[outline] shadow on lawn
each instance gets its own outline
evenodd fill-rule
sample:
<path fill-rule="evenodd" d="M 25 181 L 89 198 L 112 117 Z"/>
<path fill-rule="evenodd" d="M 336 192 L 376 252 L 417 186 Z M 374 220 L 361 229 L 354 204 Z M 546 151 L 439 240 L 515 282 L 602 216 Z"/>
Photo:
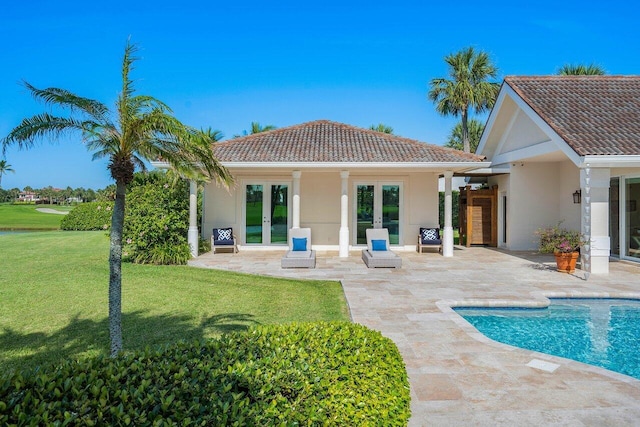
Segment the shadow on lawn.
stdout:
<path fill-rule="evenodd" d="M 32 368 L 64 359 L 109 353 L 108 318 L 98 321 L 83 319 L 76 315 L 62 328 L 50 334 L 41 332 L 21 333 L 6 327 L 0 334 L 0 371 L 9 374 L 15 370 Z M 192 317 L 184 315 L 149 315 L 143 311 L 122 314 L 124 350 L 139 350 L 148 347 L 152 348 L 174 343 L 182 340 L 187 341 L 200 340 L 224 333 L 246 330 L 250 326 L 258 323 L 251 314 L 229 313 L 210 316 L 203 316 L 197 325 Z"/>

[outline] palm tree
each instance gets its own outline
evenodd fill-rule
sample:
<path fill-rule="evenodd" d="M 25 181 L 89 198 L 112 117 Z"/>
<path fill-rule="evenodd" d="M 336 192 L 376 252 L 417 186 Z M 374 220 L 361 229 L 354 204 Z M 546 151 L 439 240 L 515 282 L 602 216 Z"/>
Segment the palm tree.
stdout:
<path fill-rule="evenodd" d="M 135 61 L 136 46 L 127 41 L 122 64 L 122 88 L 112 112 L 101 102 L 81 97 L 63 89 L 56 88 L 38 89 L 26 82 L 24 84 L 34 97 L 49 106 L 60 107 L 69 111 L 67 115 L 55 116 L 47 112 L 25 119 L 2 140 L 3 148 L 15 143 L 22 148 L 31 148 L 35 142 L 46 136 L 58 137 L 62 134 L 80 132 L 83 142 L 93 153 L 93 159 L 109 157 L 108 168 L 116 186 L 114 206 L 111 225 L 109 263 L 109 324 L 111 357 L 115 357 L 122 350 L 121 309 L 121 273 L 122 237 L 125 208 L 125 189 L 132 180 L 136 166 L 144 170 L 143 160 L 154 160 L 161 158 L 185 176 L 202 179 L 215 179 L 226 186 L 232 182 L 232 176 L 214 159 L 209 135 L 186 126 L 172 116 L 168 106 L 151 96 L 136 95 L 133 83 L 129 76 Z"/>
<path fill-rule="evenodd" d="M 393 128 L 390 126 L 385 125 L 382 123 L 377 124 L 379 125 L 372 125 L 368 128 L 371 130 L 383 133 L 392 134 L 393 134 Z"/>
<path fill-rule="evenodd" d="M 587 65 L 583 64 L 575 64 L 577 65 L 569 64 L 564 64 L 559 70 L 557 74 L 560 75 L 605 75 L 606 73 L 604 69 L 600 66 L 595 64 L 591 64 Z"/>
<path fill-rule="evenodd" d="M 214 142 L 218 142 L 222 140 L 224 136 L 223 132 L 219 130 L 215 130 L 210 127 L 209 127 L 205 129 L 201 129 L 201 133 L 205 135 L 209 138 Z"/>
<path fill-rule="evenodd" d="M 463 151 L 470 152 L 468 123 L 469 109 L 474 107 L 476 114 L 491 108 L 495 102 L 499 88 L 499 84 L 495 82 L 488 82 L 488 78 L 495 78 L 497 74 L 497 69 L 491 62 L 487 53 L 481 51 L 476 53 L 473 47 L 469 47 L 454 54 L 450 54 L 444 58 L 448 66 L 450 79 L 444 78 L 433 78 L 430 83 L 431 89 L 428 94 L 428 98 L 436 103 L 436 110 L 443 115 L 461 116 Z"/>
<path fill-rule="evenodd" d="M 480 141 L 484 128 L 484 124 L 480 121 L 472 117 L 468 122 L 468 131 L 470 148 L 470 152 L 475 153 Z M 459 150 L 463 150 L 462 122 L 458 122 L 452 130 L 448 140 L 445 144 L 446 147 L 453 148 Z"/>
<path fill-rule="evenodd" d="M 234 135 L 233 138 L 237 138 L 245 136 L 273 130 L 277 129 L 277 127 L 273 125 L 267 125 L 263 127 L 259 122 L 251 122 L 251 127 L 250 132 L 247 132 L 247 130 L 245 130 L 240 134 Z"/>
<path fill-rule="evenodd" d="M 9 172 L 11 172 L 15 173 L 15 169 L 12 169 L 11 165 L 7 163 L 7 161 L 3 159 L 4 160 L 0 160 L 0 189 L 1 187 L 2 176 Z"/>

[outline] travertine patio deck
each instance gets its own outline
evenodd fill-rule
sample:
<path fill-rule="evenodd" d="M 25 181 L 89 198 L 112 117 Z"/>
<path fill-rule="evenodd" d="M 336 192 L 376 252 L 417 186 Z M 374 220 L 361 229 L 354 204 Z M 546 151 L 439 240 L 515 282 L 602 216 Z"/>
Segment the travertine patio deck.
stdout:
<path fill-rule="evenodd" d="M 570 275 L 555 272 L 552 257 L 526 253 L 507 253 L 497 250 L 473 247 L 456 249 L 453 258 L 445 258 L 435 253 L 402 253 L 403 269 L 367 269 L 361 260 L 359 251 L 353 251 L 348 259 L 337 258 L 337 252 L 317 252 L 317 269 L 280 269 L 281 252 L 242 251 L 238 254 L 206 254 L 192 261 L 190 265 L 285 277 L 334 279 L 342 282 L 354 321 L 378 330 L 395 341 L 404 357 L 411 385 L 412 411 L 411 426 L 506 425 L 565 425 L 569 426 L 638 425 L 640 418 L 640 381 L 581 363 L 511 347 L 490 341 L 479 334 L 447 307 L 447 301 L 543 301 L 540 292 L 601 295 L 640 294 L 640 266 L 622 262 L 612 263 L 609 276 L 592 276 L 585 282 L 582 270 Z M 560 365 L 553 373 L 526 366 L 535 359 Z"/>

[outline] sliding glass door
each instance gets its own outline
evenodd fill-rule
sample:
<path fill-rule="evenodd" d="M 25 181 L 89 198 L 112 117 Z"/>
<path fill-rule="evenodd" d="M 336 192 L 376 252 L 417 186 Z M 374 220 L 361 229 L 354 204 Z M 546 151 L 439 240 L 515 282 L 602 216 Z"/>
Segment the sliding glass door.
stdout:
<path fill-rule="evenodd" d="M 640 259 L 640 212 L 638 209 L 638 203 L 640 200 L 640 178 L 627 178 L 625 181 L 625 202 L 624 206 L 625 212 L 625 247 L 627 256 L 633 258 Z"/>

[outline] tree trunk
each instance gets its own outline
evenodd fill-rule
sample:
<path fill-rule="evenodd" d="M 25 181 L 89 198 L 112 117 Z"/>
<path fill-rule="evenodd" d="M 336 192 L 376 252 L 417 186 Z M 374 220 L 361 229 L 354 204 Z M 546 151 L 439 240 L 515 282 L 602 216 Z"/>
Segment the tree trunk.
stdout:
<path fill-rule="evenodd" d="M 123 347 L 122 337 L 121 308 L 121 270 L 122 248 L 122 237 L 124 221 L 125 207 L 125 194 L 126 186 L 124 182 L 116 181 L 116 195 L 111 224 L 109 264 L 110 271 L 109 282 L 109 328 L 111 345 L 111 349 L 110 353 L 111 357 L 116 357 Z"/>
<path fill-rule="evenodd" d="M 468 114 L 466 110 L 464 110 L 461 115 L 462 138 L 463 142 L 463 151 L 466 153 L 470 153 L 470 146 L 468 126 Z"/>

